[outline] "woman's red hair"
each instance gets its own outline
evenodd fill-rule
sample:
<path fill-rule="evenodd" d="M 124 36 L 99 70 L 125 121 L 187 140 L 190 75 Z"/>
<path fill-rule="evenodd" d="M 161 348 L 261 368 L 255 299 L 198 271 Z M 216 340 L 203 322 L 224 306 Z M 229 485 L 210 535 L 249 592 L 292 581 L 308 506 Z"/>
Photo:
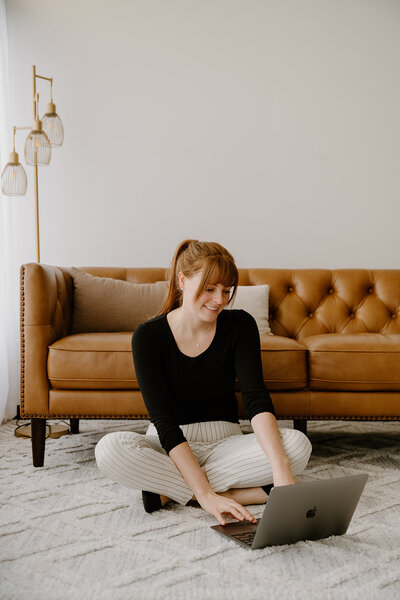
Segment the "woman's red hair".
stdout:
<path fill-rule="evenodd" d="M 202 270 L 203 275 L 194 299 L 197 300 L 207 286 L 211 283 L 220 283 L 227 287 L 234 287 L 229 302 L 231 302 L 235 296 L 238 283 L 238 271 L 233 256 L 222 246 L 216 242 L 204 242 L 189 239 L 182 242 L 177 248 L 174 254 L 170 268 L 168 294 L 165 302 L 159 314 L 166 313 L 182 305 L 182 292 L 179 286 L 178 277 L 178 273 L 182 272 L 185 277 L 191 277 Z"/>

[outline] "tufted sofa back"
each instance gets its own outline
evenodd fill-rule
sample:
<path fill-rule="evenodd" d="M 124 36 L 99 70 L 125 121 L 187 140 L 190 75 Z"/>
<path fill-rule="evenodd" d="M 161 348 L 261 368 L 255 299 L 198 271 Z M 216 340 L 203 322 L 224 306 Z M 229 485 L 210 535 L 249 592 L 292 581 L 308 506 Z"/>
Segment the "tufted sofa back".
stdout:
<path fill-rule="evenodd" d="M 353 334 L 366 332 L 388 334 L 400 333 L 400 270 L 379 270 L 345 269 L 333 270 L 311 269 L 286 270 L 281 269 L 249 269 L 240 271 L 240 285 L 258 285 L 268 283 L 270 287 L 270 297 L 269 318 L 271 329 L 274 334 L 301 340 L 306 337 L 319 334 L 334 333 Z"/>
<path fill-rule="evenodd" d="M 351 334 L 368 332 L 386 334 L 400 334 L 400 270 L 340 269 L 336 270 L 316 269 L 239 269 L 239 285 L 255 285 L 270 284 L 269 319 L 271 329 L 274 334 L 299 340 L 312 335 L 331 333 Z M 168 270 L 161 268 L 128 268 L 80 267 L 84 270 L 94 275 L 116 278 L 138 283 L 165 280 L 168 276 Z"/>

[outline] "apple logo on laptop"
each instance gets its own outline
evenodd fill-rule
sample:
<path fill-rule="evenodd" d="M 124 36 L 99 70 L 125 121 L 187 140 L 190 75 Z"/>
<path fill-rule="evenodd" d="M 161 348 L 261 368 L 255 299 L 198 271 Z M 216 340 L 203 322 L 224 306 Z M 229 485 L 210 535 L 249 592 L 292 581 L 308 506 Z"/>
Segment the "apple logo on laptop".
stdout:
<path fill-rule="evenodd" d="M 308 510 L 306 514 L 306 518 L 311 518 L 315 517 L 317 511 L 317 507 L 315 505 L 313 508 Z"/>

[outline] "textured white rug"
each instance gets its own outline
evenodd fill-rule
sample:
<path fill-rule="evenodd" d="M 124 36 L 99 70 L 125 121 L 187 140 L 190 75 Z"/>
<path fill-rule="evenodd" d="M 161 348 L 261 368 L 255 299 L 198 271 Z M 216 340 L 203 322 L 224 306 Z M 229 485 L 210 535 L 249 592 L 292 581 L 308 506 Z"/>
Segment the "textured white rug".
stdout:
<path fill-rule="evenodd" d="M 125 430 L 145 432 L 147 421 L 80 421 L 81 434 L 46 440 L 45 466 L 36 470 L 32 465 L 30 441 L 14 437 L 15 420 L 0 426 L 1 479 L 0 554 L 0 597 L 6 600 L 92 600 L 181 600 L 341 599 L 400 599 L 400 423 L 315 422 L 309 423 L 309 436 L 313 445 L 313 453 L 307 470 L 299 480 L 305 481 L 368 472 L 370 477 L 346 535 L 313 542 L 306 542 L 254 551 L 244 549 L 209 529 L 216 521 L 199 507 L 171 504 L 168 508 L 150 515 L 143 511 L 140 491 L 123 488 L 105 479 L 97 469 L 94 457 L 94 446 L 101 437 L 110 431 Z M 250 508 L 257 517 L 262 513 L 262 507 L 256 506 Z M 280 422 L 280 426 L 291 426 L 290 422 Z"/>

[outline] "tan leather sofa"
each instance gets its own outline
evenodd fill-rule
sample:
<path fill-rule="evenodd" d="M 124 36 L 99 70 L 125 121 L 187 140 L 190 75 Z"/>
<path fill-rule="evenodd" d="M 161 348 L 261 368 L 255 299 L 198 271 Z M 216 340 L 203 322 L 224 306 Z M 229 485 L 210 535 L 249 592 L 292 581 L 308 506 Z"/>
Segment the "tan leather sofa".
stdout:
<path fill-rule="evenodd" d="M 306 431 L 307 419 L 400 420 L 400 270 L 324 269 L 240 269 L 240 285 L 270 284 L 270 308 L 269 320 L 273 335 L 261 335 L 261 342 L 264 379 L 273 399 L 278 418 L 293 419 L 296 427 Z M 79 432 L 79 419 L 140 419 L 148 417 L 135 374 L 130 345 L 132 332 L 70 334 L 73 305 L 73 283 L 69 269 L 41 264 L 32 263 L 21 266 L 21 416 L 32 420 L 33 466 L 43 466 L 46 419 L 67 418 L 71 420 L 71 431 Z M 160 281 L 167 277 L 167 270 L 160 268 L 83 268 L 89 274 L 140 283 Z M 245 417 L 238 392 L 241 418 Z"/>

